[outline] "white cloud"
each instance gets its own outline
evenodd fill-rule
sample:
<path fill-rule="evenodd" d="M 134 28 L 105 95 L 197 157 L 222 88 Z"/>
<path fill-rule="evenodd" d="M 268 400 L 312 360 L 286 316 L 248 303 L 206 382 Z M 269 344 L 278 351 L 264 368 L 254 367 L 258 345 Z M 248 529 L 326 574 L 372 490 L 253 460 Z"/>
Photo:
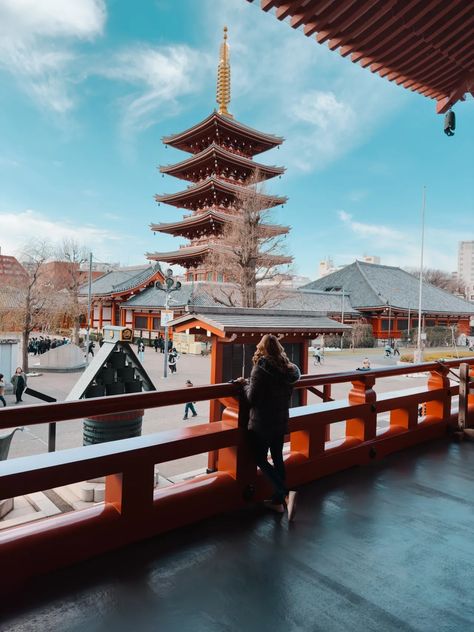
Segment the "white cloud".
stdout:
<path fill-rule="evenodd" d="M 63 220 L 60 222 L 44 214 L 34 210 L 29 209 L 19 212 L 0 212 L 0 224 L 2 228 L 0 243 L 3 254 L 11 254 L 20 252 L 25 243 L 33 238 L 46 239 L 56 244 L 65 239 L 73 239 L 93 250 L 95 255 L 104 260 L 115 257 L 123 247 L 124 240 L 130 238 L 90 224 L 77 224 Z"/>
<path fill-rule="evenodd" d="M 384 225 L 371 224 L 355 221 L 352 219 L 352 215 L 342 210 L 338 212 L 339 219 L 347 225 L 348 225 L 352 232 L 361 237 L 376 237 L 390 240 L 397 239 L 403 239 L 404 235 L 399 231 Z"/>
<path fill-rule="evenodd" d="M 74 81 L 75 65 L 77 58 L 71 47 L 72 42 L 79 40 L 91 40 L 103 32 L 106 17 L 105 0 L 75 0 L 69 3 L 62 0 L 0 0 L 0 68 L 15 76 L 23 89 L 41 106 L 62 115 L 74 107 L 74 97 L 70 87 Z"/>
<path fill-rule="evenodd" d="M 215 30 L 216 24 L 228 24 L 232 72 L 232 101 L 230 110 L 241 120 L 248 109 L 252 116 L 252 124 L 266 131 L 282 135 L 287 139 L 279 153 L 278 160 L 288 166 L 289 177 L 293 171 L 308 172 L 324 169 L 327 165 L 363 143 L 375 133 L 378 127 L 405 99 L 404 91 L 364 70 L 305 36 L 301 30 L 295 31 L 286 23 L 279 22 L 274 15 L 263 13 L 257 3 L 250 5 L 240 0 L 228 0 L 217 5 L 214 0 L 208 0 L 207 23 Z M 220 32 L 213 32 L 213 40 L 220 39 Z"/>
<path fill-rule="evenodd" d="M 355 251 L 381 256 L 382 264 L 407 267 L 419 267 L 420 259 L 421 237 L 420 227 L 416 223 L 408 226 L 406 230 L 400 230 L 384 224 L 366 223 L 354 220 L 352 215 L 340 209 L 337 214 L 342 223 L 349 229 L 351 245 Z M 446 227 L 432 228 L 428 227 L 425 232 L 424 266 L 449 271 L 455 270 L 457 263 L 456 254 L 453 248 L 447 249 L 446 244 L 453 244 L 466 238 L 462 230 L 456 231 Z M 347 244 L 347 240 L 342 236 L 341 242 Z M 355 256 L 349 260 L 355 260 Z"/>
<path fill-rule="evenodd" d="M 121 99 L 120 104 L 122 112 L 122 133 L 127 138 L 147 128 L 164 117 L 177 112 L 180 107 L 179 98 L 200 88 L 202 75 L 206 66 L 206 55 L 200 55 L 188 46 L 170 46 L 156 47 L 137 45 L 115 55 L 109 63 L 97 69 L 98 73 L 110 79 L 127 83 L 135 88 L 133 93 Z"/>

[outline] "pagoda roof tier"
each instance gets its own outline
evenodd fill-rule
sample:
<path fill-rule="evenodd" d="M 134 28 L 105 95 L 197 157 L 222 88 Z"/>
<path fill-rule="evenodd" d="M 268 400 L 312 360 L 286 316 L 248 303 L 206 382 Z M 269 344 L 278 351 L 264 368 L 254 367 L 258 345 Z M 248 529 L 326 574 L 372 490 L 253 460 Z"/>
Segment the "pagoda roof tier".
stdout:
<path fill-rule="evenodd" d="M 182 179 L 195 182 L 214 175 L 226 178 L 232 178 L 232 174 L 236 173 L 245 180 L 252 174 L 256 174 L 258 181 L 263 181 L 284 173 L 285 167 L 269 166 L 255 162 L 248 157 L 232 152 L 214 142 L 204 150 L 176 164 L 160 167 L 160 172 Z"/>
<path fill-rule="evenodd" d="M 213 143 L 228 147 L 248 156 L 252 156 L 268 150 L 281 144 L 284 138 L 264 133 L 238 122 L 234 119 L 214 111 L 206 119 L 182 132 L 162 139 L 165 144 L 195 154 L 200 152 Z"/>
<path fill-rule="evenodd" d="M 153 224 L 149 225 L 152 231 L 177 235 L 192 239 L 201 234 L 218 234 L 222 232 L 224 225 L 236 220 L 236 216 L 214 210 L 207 210 L 205 212 L 190 216 L 180 221 L 174 222 Z M 270 224 L 262 224 L 261 227 L 266 236 L 275 236 L 288 233 L 290 227 Z"/>
<path fill-rule="evenodd" d="M 223 246 L 214 244 L 206 243 L 206 244 L 194 246 L 184 246 L 175 251 L 163 252 L 147 253 L 146 257 L 151 260 L 180 265 L 185 268 L 196 267 L 209 255 L 212 250 L 223 250 Z M 264 255 L 264 265 L 280 265 L 293 262 L 293 258 L 288 256 Z"/>
<path fill-rule="evenodd" d="M 224 208 L 230 206 L 237 196 L 242 194 L 245 189 L 242 185 L 233 184 L 217 178 L 211 177 L 198 184 L 190 186 L 185 190 L 170 194 L 158 195 L 155 196 L 156 201 L 172 205 L 177 207 L 195 210 L 199 208 L 203 208 L 217 206 Z M 286 203 L 288 197 L 274 196 L 258 193 L 258 196 L 261 201 L 261 209 L 269 208 Z"/>

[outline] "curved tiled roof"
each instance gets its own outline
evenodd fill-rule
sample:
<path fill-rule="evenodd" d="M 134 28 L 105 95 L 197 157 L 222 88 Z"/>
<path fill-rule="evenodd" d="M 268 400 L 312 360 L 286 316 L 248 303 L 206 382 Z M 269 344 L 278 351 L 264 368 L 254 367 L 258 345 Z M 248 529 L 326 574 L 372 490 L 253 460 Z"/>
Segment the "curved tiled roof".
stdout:
<path fill-rule="evenodd" d="M 419 285 L 419 279 L 400 268 L 356 261 L 352 264 L 322 278 L 305 285 L 303 289 L 317 290 L 329 292 L 343 288 L 350 296 L 351 304 L 357 309 L 362 310 L 370 308 L 383 308 L 389 305 L 395 308 L 414 311 L 418 310 Z M 439 314 L 468 315 L 474 314 L 474 305 L 443 290 L 427 283 L 423 283 L 422 296 L 422 312 Z"/>
<path fill-rule="evenodd" d="M 159 263 L 152 265 L 146 265 L 123 268 L 106 273 L 92 282 L 92 295 L 106 295 L 122 293 L 140 286 L 148 280 L 153 278 L 156 273 L 162 271 Z M 80 295 L 87 295 L 88 291 L 88 285 L 84 284 L 79 291 Z"/>

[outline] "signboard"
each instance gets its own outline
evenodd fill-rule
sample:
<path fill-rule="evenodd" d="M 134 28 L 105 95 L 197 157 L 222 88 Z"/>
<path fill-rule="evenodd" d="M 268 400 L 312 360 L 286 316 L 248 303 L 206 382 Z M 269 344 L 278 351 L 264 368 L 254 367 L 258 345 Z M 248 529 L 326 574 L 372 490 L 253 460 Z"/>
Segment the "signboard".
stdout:
<path fill-rule="evenodd" d="M 163 327 L 167 326 L 170 321 L 173 320 L 174 314 L 172 310 L 162 310 L 161 313 L 161 318 L 160 323 L 161 327 Z"/>
<path fill-rule="evenodd" d="M 425 333 L 421 333 L 421 340 L 426 341 L 427 339 L 427 334 Z"/>

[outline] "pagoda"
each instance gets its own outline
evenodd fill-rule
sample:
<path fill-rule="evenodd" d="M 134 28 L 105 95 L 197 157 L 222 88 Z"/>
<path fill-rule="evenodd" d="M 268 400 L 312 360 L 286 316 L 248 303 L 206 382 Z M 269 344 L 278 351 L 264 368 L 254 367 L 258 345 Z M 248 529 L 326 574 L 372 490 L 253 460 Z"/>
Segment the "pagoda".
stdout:
<path fill-rule="evenodd" d="M 187 212 L 182 219 L 175 222 L 151 224 L 151 231 L 185 237 L 190 241 L 176 251 L 147 253 L 147 259 L 183 266 L 187 271 L 186 281 L 225 281 L 222 275 L 213 273 L 208 262 L 209 256 L 214 249 L 222 248 L 222 235 L 225 227 L 239 217 L 239 200 L 245 187 L 268 180 L 284 173 L 284 167 L 269 166 L 254 160 L 255 156 L 283 143 L 283 138 L 261 132 L 236 121 L 228 109 L 230 101 L 230 78 L 229 47 L 227 41 L 227 27 L 224 27 L 224 36 L 220 51 L 217 80 L 217 95 L 218 111 L 214 110 L 207 118 L 183 132 L 163 138 L 165 144 L 191 154 L 179 163 L 160 167 L 160 172 L 191 183 L 184 189 L 175 193 L 155 196 L 156 201 L 174 206 Z M 262 210 L 284 204 L 288 198 L 258 192 Z M 290 227 L 278 225 L 265 224 L 264 234 L 274 236 L 288 233 Z M 274 265 L 292 262 L 292 257 L 274 256 Z"/>

